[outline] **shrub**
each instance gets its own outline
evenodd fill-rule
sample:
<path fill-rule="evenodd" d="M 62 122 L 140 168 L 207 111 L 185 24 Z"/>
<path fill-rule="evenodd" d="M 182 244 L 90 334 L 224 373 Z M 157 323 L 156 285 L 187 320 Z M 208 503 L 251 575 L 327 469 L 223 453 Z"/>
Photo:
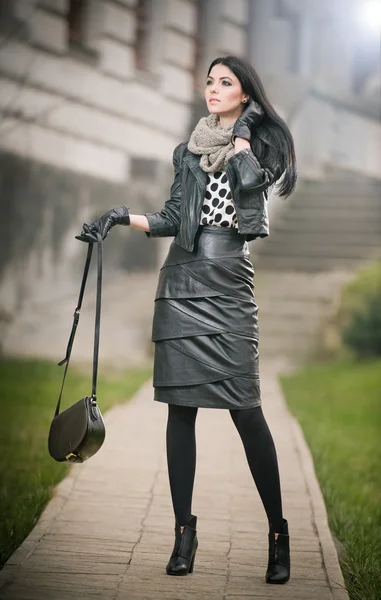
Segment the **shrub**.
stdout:
<path fill-rule="evenodd" d="M 361 357 L 381 356 L 381 290 L 380 293 L 374 293 L 366 296 L 361 309 L 354 310 L 348 323 L 342 329 L 342 339 L 345 344 L 354 351 L 357 356 Z"/>

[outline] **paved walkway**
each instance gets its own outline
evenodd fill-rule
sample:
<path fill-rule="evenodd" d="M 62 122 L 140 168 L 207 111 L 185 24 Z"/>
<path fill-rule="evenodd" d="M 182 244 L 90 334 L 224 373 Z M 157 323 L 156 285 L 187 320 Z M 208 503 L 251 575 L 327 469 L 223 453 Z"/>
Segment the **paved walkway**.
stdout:
<path fill-rule="evenodd" d="M 172 549 L 174 524 L 166 470 L 165 439 L 166 406 L 152 401 L 151 383 L 146 384 L 128 405 L 115 407 L 106 415 L 107 439 L 101 451 L 83 465 L 73 466 L 68 477 L 58 486 L 55 495 L 32 532 L 0 572 L 0 599 L 5 600 L 234 600 L 253 598 L 257 600 L 347 600 L 336 552 L 327 524 L 326 512 L 309 453 L 299 427 L 287 411 L 273 368 L 263 365 L 261 370 L 264 410 L 274 436 L 280 464 L 285 514 L 290 524 L 292 561 L 291 581 L 284 586 L 270 586 L 264 582 L 267 554 L 267 529 L 265 515 L 249 471 L 241 442 L 228 413 L 211 409 L 199 411 L 197 426 L 198 456 L 193 511 L 198 517 L 199 548 L 193 574 L 179 578 L 166 576 L 165 565 Z"/>

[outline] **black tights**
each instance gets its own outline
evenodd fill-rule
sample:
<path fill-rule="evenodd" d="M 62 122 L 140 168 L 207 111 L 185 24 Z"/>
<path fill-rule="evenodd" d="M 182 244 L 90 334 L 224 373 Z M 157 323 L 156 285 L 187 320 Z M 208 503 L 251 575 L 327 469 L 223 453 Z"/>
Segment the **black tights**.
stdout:
<path fill-rule="evenodd" d="M 272 436 L 260 406 L 251 409 L 235 410 L 230 410 L 230 414 L 242 440 L 250 469 L 269 521 L 272 525 L 275 532 L 280 532 L 283 524 L 281 495 L 277 456 Z M 195 425 L 198 408 L 193 407 L 180 406 L 168 404 L 168 419 L 166 436 L 168 472 L 173 506 L 176 519 L 180 525 L 186 524 L 191 518 L 191 507 L 196 464 L 196 448 Z"/>

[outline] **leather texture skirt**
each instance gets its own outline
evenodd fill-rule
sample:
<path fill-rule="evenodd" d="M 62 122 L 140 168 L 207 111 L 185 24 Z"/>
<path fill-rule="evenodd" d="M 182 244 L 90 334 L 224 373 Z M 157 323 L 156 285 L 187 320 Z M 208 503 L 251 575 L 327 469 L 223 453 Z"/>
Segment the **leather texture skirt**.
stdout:
<path fill-rule="evenodd" d="M 193 252 L 185 251 L 173 241 L 160 272 L 156 293 L 152 333 L 152 340 L 155 344 L 153 384 L 155 389 L 154 399 L 164 403 L 196 407 L 235 409 L 246 409 L 261 405 L 259 375 L 258 332 L 258 308 L 254 299 L 253 279 L 254 273 L 245 236 L 238 233 L 236 229 L 216 226 L 200 226 L 197 233 Z"/>

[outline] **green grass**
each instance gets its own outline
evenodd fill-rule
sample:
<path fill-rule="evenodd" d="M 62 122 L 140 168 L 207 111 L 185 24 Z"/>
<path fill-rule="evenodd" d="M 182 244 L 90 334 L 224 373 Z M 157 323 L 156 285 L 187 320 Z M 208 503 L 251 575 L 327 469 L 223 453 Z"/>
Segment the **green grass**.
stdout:
<path fill-rule="evenodd" d="M 373 361 L 357 363 L 348 361 L 309 366 L 294 375 L 282 376 L 281 382 L 289 407 L 300 423 L 312 453 L 316 471 L 326 503 L 331 530 L 343 546 L 340 559 L 346 582 L 352 600 L 380 600 L 381 594 L 381 358 Z"/>
<path fill-rule="evenodd" d="M 66 474 L 70 466 L 55 462 L 48 453 L 47 440 L 50 425 L 57 401 L 64 367 L 58 368 L 56 364 L 45 361 L 4 360 L 0 362 L 0 382 L 1 386 L 0 405 L 1 412 L 0 431 L 0 500 L 1 511 L 0 532 L 0 568 L 28 534 L 37 520 L 42 510 L 51 496 L 53 488 Z M 145 367 L 118 372 L 109 375 L 99 374 L 97 392 L 99 405 L 103 413 L 114 404 L 126 401 L 151 376 L 152 370 L 151 364 Z M 91 393 L 91 374 L 87 375 L 81 373 L 71 366 L 67 378 L 64 391 L 63 408 L 67 407 L 83 397 Z"/>

